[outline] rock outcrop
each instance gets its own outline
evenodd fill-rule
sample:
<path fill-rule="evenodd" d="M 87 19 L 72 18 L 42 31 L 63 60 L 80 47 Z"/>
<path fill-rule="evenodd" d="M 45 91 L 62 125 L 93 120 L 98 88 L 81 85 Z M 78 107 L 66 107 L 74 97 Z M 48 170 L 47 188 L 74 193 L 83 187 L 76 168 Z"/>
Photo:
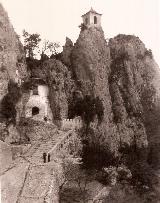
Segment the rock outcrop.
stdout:
<path fill-rule="evenodd" d="M 1 74 L 0 81 L 0 100 L 7 93 L 8 81 L 12 79 L 13 80 L 15 81 L 16 75 L 16 70 L 18 70 L 19 77 L 23 80 L 26 76 L 25 56 L 23 51 L 23 47 L 19 40 L 18 36 L 15 32 L 12 26 L 9 21 L 7 14 L 3 8 L 1 4 L 0 5 L 0 54 L 0 76 Z"/>
<path fill-rule="evenodd" d="M 96 142 L 102 142 L 105 146 L 108 142 L 113 150 L 117 148 L 117 144 L 116 140 L 118 139 L 118 134 L 116 134 L 116 129 L 113 123 L 112 118 L 112 107 L 111 98 L 109 90 L 108 78 L 111 72 L 110 67 L 110 50 L 105 40 L 104 35 L 102 29 L 95 28 L 91 28 L 81 31 L 80 35 L 73 49 L 71 58 L 72 62 L 72 66 L 79 90 L 82 91 L 83 95 L 91 95 L 94 97 L 98 97 L 103 102 L 104 112 L 104 119 L 100 126 L 97 126 L 99 131 L 95 132 L 97 139 L 92 139 Z"/>
<path fill-rule="evenodd" d="M 66 38 L 66 42 L 64 47 L 63 45 L 62 59 L 63 63 L 69 67 L 70 67 L 71 63 L 71 56 L 70 58 L 73 48 L 73 44 L 71 40 L 67 37 Z"/>
<path fill-rule="evenodd" d="M 16 111 L 20 110 L 21 112 L 22 108 L 21 102 L 18 103 L 19 97 L 19 91 L 14 92 L 16 84 L 17 84 L 17 90 L 21 88 L 20 87 L 23 80 L 24 81 L 28 74 L 27 75 L 27 70 L 25 60 L 25 56 L 22 44 L 21 43 L 18 36 L 15 32 L 12 26 L 6 13 L 1 4 L 0 5 L 0 118 L 2 118 L 2 121 L 10 120 L 12 116 L 11 117 L 12 112 L 16 117 Z M 4 138 L 6 137 L 6 133 L 7 131 L 6 126 L 5 128 L 5 132 L 3 128 L 3 132 Z M 1 126 L 5 126 L 5 125 L 5 123 L 1 124 Z"/>
<path fill-rule="evenodd" d="M 64 65 L 61 61 L 54 59 L 50 59 L 45 61 L 36 68 L 35 67 L 34 73 L 34 77 L 38 77 L 43 79 L 45 81 L 49 88 L 49 99 L 52 112 L 53 116 L 53 122 L 55 122 L 64 118 L 68 118 L 68 104 L 72 94 L 72 92 L 75 88 L 75 83 L 71 76 L 71 72 L 69 71 L 68 67 Z"/>
<path fill-rule="evenodd" d="M 159 124 L 159 113 L 157 109 L 159 106 L 159 89 L 158 84 L 160 76 L 160 72 L 153 58 L 151 51 L 146 49 L 145 46 L 138 37 L 126 35 L 119 35 L 111 40 L 110 38 L 108 46 L 104 38 L 103 32 L 101 29 L 93 28 L 89 28 L 81 32 L 79 37 L 73 49 L 71 57 L 72 67 L 78 88 L 82 91 L 83 95 L 89 94 L 94 97 L 98 96 L 103 103 L 104 111 L 104 118 L 101 124 L 96 128 L 98 129 L 95 133 L 95 137 L 97 136 L 98 141 L 103 147 L 109 146 L 112 151 L 117 151 L 121 144 L 126 143 L 130 145 L 135 143 L 139 147 L 147 147 L 149 141 L 149 145 L 154 142 L 155 133 L 153 133 L 153 129 L 156 129 Z"/>
<path fill-rule="evenodd" d="M 159 118 L 160 114 L 159 107 L 159 101 L 160 93 L 159 88 L 160 76 L 160 72 L 157 65 L 154 60 L 151 50 L 147 50 L 144 44 L 139 38 L 134 36 L 119 35 L 109 41 L 109 45 L 111 53 L 112 62 L 110 68 L 111 66 L 111 73 L 109 79 L 109 84 L 110 92 L 112 103 L 112 109 L 114 118 L 114 122 L 117 126 L 119 130 L 121 137 L 121 141 L 132 138 L 138 146 L 141 146 L 149 144 L 149 150 L 147 151 L 152 151 L 152 155 L 154 154 L 154 158 L 152 157 L 153 163 L 156 159 L 156 165 L 158 164 L 158 160 L 155 155 L 158 153 L 159 143 L 160 138 L 158 135 L 158 131 L 160 122 Z M 155 142 L 157 146 L 155 146 Z"/>

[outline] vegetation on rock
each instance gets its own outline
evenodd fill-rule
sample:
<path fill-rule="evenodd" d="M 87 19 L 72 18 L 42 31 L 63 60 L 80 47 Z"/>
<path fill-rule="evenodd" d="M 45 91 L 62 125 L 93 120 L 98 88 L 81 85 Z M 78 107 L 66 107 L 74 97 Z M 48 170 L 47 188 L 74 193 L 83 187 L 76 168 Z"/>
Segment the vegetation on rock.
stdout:
<path fill-rule="evenodd" d="M 7 123 L 10 123 L 11 122 L 15 124 L 16 122 L 16 105 L 19 100 L 21 96 L 21 91 L 17 84 L 15 83 L 11 80 L 8 85 L 8 92 L 4 97 L 2 100 L 1 105 L 1 113 L 3 118 L 7 120 Z"/>

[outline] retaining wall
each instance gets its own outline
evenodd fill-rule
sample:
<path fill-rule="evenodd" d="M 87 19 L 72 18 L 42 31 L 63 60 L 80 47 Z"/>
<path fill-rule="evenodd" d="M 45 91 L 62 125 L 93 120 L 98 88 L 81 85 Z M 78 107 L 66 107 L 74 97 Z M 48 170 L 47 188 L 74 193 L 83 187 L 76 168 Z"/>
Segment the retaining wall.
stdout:
<path fill-rule="evenodd" d="M 80 118 L 77 118 L 73 119 L 63 119 L 61 123 L 61 126 L 62 130 L 74 129 L 78 129 L 82 127 L 82 120 Z"/>

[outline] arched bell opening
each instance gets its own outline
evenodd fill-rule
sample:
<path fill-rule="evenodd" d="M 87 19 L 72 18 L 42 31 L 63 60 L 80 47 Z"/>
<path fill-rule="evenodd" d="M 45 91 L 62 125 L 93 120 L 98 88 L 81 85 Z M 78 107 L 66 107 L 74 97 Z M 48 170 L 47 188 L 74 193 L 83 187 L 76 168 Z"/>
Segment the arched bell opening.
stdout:
<path fill-rule="evenodd" d="M 97 18 L 98 17 L 94 16 L 94 24 L 97 24 Z"/>

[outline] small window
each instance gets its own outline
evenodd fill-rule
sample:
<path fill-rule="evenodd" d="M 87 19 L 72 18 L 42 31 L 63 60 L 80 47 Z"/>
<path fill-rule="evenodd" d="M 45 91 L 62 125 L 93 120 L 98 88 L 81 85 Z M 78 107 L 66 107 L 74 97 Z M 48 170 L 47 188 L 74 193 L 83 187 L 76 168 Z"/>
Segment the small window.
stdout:
<path fill-rule="evenodd" d="M 97 18 L 98 17 L 94 16 L 94 24 L 97 24 Z"/>
<path fill-rule="evenodd" d="M 38 86 L 37 86 L 33 88 L 33 95 L 38 95 Z"/>

